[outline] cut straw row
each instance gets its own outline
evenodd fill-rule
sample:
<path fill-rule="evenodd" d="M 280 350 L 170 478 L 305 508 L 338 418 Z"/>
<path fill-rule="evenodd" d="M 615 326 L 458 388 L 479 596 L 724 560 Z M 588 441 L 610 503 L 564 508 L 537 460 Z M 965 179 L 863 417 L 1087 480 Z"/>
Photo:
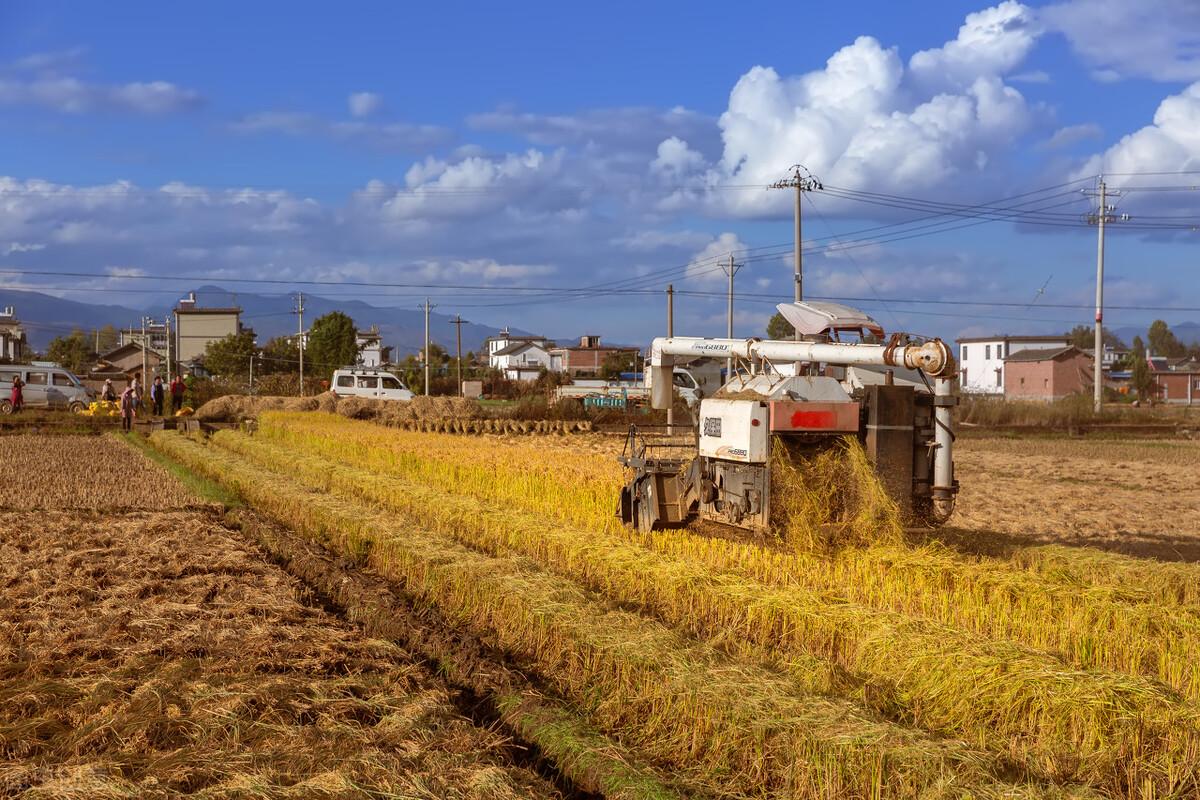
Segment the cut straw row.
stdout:
<path fill-rule="evenodd" d="M 242 494 L 251 503 L 301 533 L 400 582 L 410 592 L 540 674 L 554 690 L 572 699 L 594 724 L 644 753 L 648 759 L 706 779 L 718 794 L 802 798 L 855 797 L 1037 797 L 1090 796 L 1084 788 L 1000 783 L 993 775 L 1004 766 L 994 756 L 873 719 L 848 702 L 824 699 L 797 692 L 792 681 L 759 667 L 741 664 L 633 613 L 609 610 L 570 581 L 528 569 L 519 558 L 498 558 L 474 552 L 435 532 L 413 530 L 412 521 L 325 494 L 297 490 L 290 467 L 280 474 L 169 432 L 158 432 L 151 438 L 156 447 Z"/>
<path fill-rule="evenodd" d="M 1044 654 L 1001 641 L 988 640 L 931 622 L 867 608 L 797 586 L 774 587 L 730 575 L 714 575 L 702 563 L 649 552 L 612 534 L 546 526 L 539 518 L 366 471 L 231 432 L 220 432 L 213 440 L 270 469 L 285 470 L 312 486 L 375 502 L 493 555 L 522 554 L 619 602 L 638 604 L 685 632 L 705 637 L 735 656 L 770 663 L 815 657 L 829 660 L 848 673 L 848 686 L 812 682 L 813 669 L 807 665 L 798 674 L 803 689 L 848 694 L 878 711 L 935 732 L 952 734 L 1012 758 L 1030 773 L 1048 779 L 1086 781 L 1110 787 L 1123 786 L 1131 774 L 1162 790 L 1196 778 L 1189 757 L 1200 748 L 1200 726 L 1194 713 L 1162 685 L 1113 673 L 1077 671 Z"/>
<path fill-rule="evenodd" d="M 557 469 L 563 470 L 562 480 L 588 485 L 588 468 L 561 457 L 537 459 L 525 448 L 498 448 L 476 440 L 455 440 L 446 454 L 441 438 L 398 435 L 373 426 L 316 415 L 266 415 L 262 432 L 272 439 L 346 464 L 386 472 L 451 492 L 466 492 L 500 506 L 524 508 L 535 514 L 552 514 L 566 522 L 630 537 L 659 552 L 702 562 L 711 568 L 778 586 L 797 585 L 837 594 L 861 605 L 926 617 L 988 637 L 1011 640 L 1058 654 L 1064 661 L 1082 669 L 1107 669 L 1159 679 L 1192 700 L 1200 700 L 1200 615 L 1190 608 L 1158 606 L 1127 587 L 1119 590 L 1055 580 L 997 561 L 965 559 L 937 544 L 915 549 L 884 547 L 844 550 L 831 559 L 803 552 L 785 553 L 755 545 L 670 531 L 640 534 L 619 526 L 596 526 L 597 492 L 582 490 L 576 504 L 563 484 L 553 484 Z M 606 518 L 611 519 L 615 489 L 610 488 Z M 514 457 L 503 468 L 496 453 Z"/>

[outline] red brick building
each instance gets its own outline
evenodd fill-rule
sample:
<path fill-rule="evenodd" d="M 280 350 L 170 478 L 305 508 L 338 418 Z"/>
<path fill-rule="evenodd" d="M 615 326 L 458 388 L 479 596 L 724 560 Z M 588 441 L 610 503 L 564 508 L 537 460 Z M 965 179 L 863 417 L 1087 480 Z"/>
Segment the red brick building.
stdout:
<path fill-rule="evenodd" d="M 599 335 L 586 335 L 581 337 L 578 346 L 567 346 L 554 348 L 549 351 L 552 371 L 562 372 L 571 376 L 584 375 L 598 375 L 604 365 L 606 359 L 614 355 L 630 358 L 636 363 L 637 348 L 601 345 Z"/>
<path fill-rule="evenodd" d="M 1166 357 L 1150 356 L 1147 360 L 1153 382 L 1152 397 L 1161 402 L 1192 405 L 1200 402 L 1200 363 L 1194 358 L 1171 359 Z"/>
<path fill-rule="evenodd" d="M 1050 401 L 1090 390 L 1093 372 L 1093 358 L 1076 347 L 1069 346 L 1048 350 L 1022 350 L 1004 358 L 1004 393 L 1006 399 L 1016 399 Z"/>

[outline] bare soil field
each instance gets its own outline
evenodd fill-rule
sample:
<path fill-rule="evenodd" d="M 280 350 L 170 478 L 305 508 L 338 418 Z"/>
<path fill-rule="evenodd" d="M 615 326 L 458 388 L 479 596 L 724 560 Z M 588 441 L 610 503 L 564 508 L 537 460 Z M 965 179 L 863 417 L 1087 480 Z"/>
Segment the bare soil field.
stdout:
<path fill-rule="evenodd" d="M 956 513 L 945 534 L 969 546 L 972 540 L 982 548 L 1042 542 L 1096 547 L 1167 560 L 1200 560 L 1200 442 L 1183 440 L 1127 440 L 970 438 L 961 438 L 956 449 L 956 473 L 961 485 Z"/>
<path fill-rule="evenodd" d="M 515 764 L 510 741 L 464 717 L 455 693 L 397 645 L 366 637 L 355 626 L 307 602 L 308 590 L 206 510 L 99 512 L 96 506 L 187 506 L 190 499 L 170 475 L 119 440 L 89 437 L 83 442 L 28 436 L 3 453 L 8 471 L 36 470 L 44 483 L 4 494 L 5 504 L 40 508 L 76 497 L 76 510 L 0 511 L 0 797 L 59 798 L 152 798 L 186 795 L 207 798 L 549 798 L 561 795 L 532 769 Z M 93 462 L 129 480 L 120 492 L 72 493 L 73 481 L 89 486 Z M 66 469 L 55 487 L 43 457 L 49 450 Z"/>

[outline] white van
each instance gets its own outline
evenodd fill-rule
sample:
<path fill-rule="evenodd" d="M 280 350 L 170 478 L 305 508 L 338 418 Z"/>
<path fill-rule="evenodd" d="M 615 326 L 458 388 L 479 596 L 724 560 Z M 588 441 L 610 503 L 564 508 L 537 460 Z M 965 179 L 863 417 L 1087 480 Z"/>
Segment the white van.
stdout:
<path fill-rule="evenodd" d="M 364 368 L 345 368 L 334 371 L 330 390 L 339 397 L 359 397 L 389 400 L 412 401 L 414 394 L 396 376 L 383 370 Z"/>
<path fill-rule="evenodd" d="M 24 384 L 22 391 L 23 401 L 27 408 L 67 409 L 74 412 L 83 410 L 95 397 L 95 392 L 85 386 L 72 372 L 60 367 L 37 364 L 33 365 L 0 365 L 0 414 L 12 413 L 11 394 L 14 378 L 20 378 Z"/>

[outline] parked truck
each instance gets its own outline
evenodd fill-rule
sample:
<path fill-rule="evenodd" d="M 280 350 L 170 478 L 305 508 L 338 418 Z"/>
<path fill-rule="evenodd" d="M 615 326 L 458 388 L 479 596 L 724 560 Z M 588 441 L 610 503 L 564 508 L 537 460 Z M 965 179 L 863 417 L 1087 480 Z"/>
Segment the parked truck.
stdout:
<path fill-rule="evenodd" d="M 569 384 L 557 387 L 554 398 L 555 402 L 570 399 L 581 400 L 587 405 L 602 407 L 626 407 L 647 404 L 652 389 L 650 373 L 624 373 L 619 380 L 578 379 Z M 675 367 L 673 379 L 676 387 L 676 393 L 690 406 L 695 406 L 700 400 L 716 391 L 722 384 L 722 369 L 719 363 L 705 360 Z"/>

